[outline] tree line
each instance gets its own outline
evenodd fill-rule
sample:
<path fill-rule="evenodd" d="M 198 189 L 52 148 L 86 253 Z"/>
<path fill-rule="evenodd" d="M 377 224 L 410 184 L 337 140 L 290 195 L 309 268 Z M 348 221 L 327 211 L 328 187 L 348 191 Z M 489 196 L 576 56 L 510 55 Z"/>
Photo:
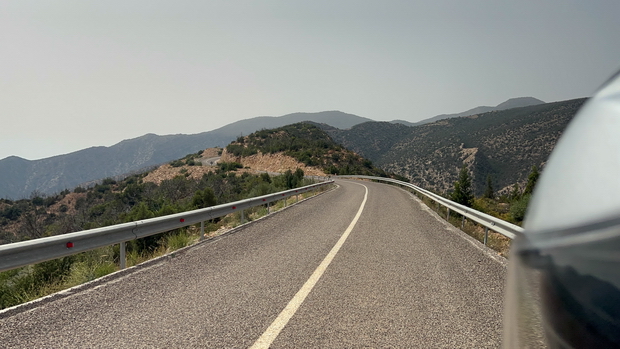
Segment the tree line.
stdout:
<path fill-rule="evenodd" d="M 499 202 L 508 203 L 510 206 L 508 214 L 500 218 L 519 224 L 524 220 L 528 204 L 540 174 L 537 166 L 532 166 L 527 182 L 523 190 L 515 183 L 509 195 L 501 197 L 496 196 L 493 185 L 493 180 L 491 176 L 487 176 L 486 185 L 483 195 L 479 198 L 475 198 L 472 183 L 472 178 L 466 165 L 464 165 L 459 172 L 458 180 L 454 183 L 454 187 L 448 197 L 453 201 L 468 207 L 472 207 L 478 210 L 491 214 L 498 215 L 502 213 L 497 209 L 498 205 L 493 205 Z"/>

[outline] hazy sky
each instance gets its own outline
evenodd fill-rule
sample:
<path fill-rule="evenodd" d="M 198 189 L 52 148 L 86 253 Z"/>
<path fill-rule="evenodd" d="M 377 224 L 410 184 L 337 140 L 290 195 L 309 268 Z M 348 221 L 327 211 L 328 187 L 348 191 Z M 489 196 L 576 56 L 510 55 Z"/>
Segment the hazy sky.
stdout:
<path fill-rule="evenodd" d="M 15 155 L 34 160 L 98 145 L 107 146 L 148 133 L 164 134 L 205 132 L 241 119 L 259 116 L 279 116 L 290 113 L 338 110 L 377 120 L 401 119 L 415 121 L 441 114 L 459 112 L 480 105 L 496 105 L 511 97 L 532 96 L 548 102 L 589 96 L 620 67 L 620 0 L 576 0 L 496 1 L 492 0 L 382 1 L 272 1 L 152 1 L 49 1 L 1 0 L 0 5 L 0 159 Z"/>

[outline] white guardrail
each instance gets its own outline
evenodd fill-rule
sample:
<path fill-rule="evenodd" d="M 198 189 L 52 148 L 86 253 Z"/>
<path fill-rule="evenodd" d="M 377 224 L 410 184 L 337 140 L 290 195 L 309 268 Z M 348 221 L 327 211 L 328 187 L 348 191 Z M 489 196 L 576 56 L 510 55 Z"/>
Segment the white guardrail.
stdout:
<path fill-rule="evenodd" d="M 0 272 L 71 255 L 98 248 L 116 244 L 120 244 L 120 267 L 125 268 L 125 242 L 176 229 L 199 223 L 201 223 L 201 239 L 204 239 L 204 222 L 216 218 L 235 212 L 241 212 L 243 221 L 243 210 L 265 204 L 269 207 L 269 203 L 314 190 L 333 183 L 333 180 L 327 181 L 276 193 L 225 204 L 175 214 L 88 230 L 9 244 L 0 245 Z"/>
<path fill-rule="evenodd" d="M 409 183 L 389 178 L 366 176 L 338 176 L 338 178 L 354 178 L 381 181 L 395 184 L 410 188 L 417 192 L 446 207 L 447 211 L 446 219 L 449 219 L 450 211 L 453 211 L 463 216 L 462 228 L 464 223 L 464 219 L 467 218 L 485 227 L 484 244 L 487 245 L 488 235 L 488 231 L 491 230 L 501 234 L 513 240 L 519 234 L 523 233 L 523 228 L 500 219 L 454 202 L 431 192 Z"/>

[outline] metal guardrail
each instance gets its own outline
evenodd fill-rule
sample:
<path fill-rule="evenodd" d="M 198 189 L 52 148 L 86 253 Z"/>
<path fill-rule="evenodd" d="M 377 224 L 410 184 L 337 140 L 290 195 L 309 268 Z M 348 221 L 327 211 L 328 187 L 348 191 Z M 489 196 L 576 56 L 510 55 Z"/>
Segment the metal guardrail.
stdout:
<path fill-rule="evenodd" d="M 407 187 L 412 189 L 418 193 L 425 196 L 447 208 L 447 215 L 446 219 L 449 219 L 450 211 L 453 211 L 462 215 L 464 219 L 467 218 L 485 227 L 484 245 L 486 245 L 488 237 L 488 230 L 494 231 L 512 239 L 523 232 L 523 228 L 500 219 L 454 202 L 431 192 L 409 183 L 389 178 L 366 176 L 338 176 L 338 178 L 356 178 L 373 180 L 387 182 Z M 462 227 L 464 222 L 463 220 Z"/>
<path fill-rule="evenodd" d="M 235 212 L 241 212 L 243 221 L 243 210 L 257 206 L 271 203 L 275 201 L 298 195 L 331 184 L 333 180 L 327 181 L 276 193 L 225 204 L 175 214 L 88 230 L 9 244 L 0 245 L 0 272 L 71 255 L 98 248 L 116 244 L 120 244 L 120 260 L 121 268 L 125 268 L 125 242 L 172 230 L 185 227 L 194 224 L 201 223 L 201 240 L 204 236 L 204 222 L 216 218 Z"/>

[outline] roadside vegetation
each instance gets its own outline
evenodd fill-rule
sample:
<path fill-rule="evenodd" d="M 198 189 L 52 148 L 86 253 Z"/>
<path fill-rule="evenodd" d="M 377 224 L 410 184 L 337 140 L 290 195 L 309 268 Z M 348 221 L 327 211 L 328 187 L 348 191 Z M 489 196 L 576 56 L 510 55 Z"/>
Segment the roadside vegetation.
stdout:
<path fill-rule="evenodd" d="M 531 195 L 539 177 L 538 167 L 532 166 L 525 189 L 521 190 L 518 184 L 514 184 L 511 194 L 497 196 L 494 190 L 492 177 L 488 176 L 483 196 L 475 197 L 473 193 L 471 176 L 467 167 L 463 166 L 459 172 L 458 180 L 454 184 L 454 188 L 447 196 L 450 200 L 511 223 L 521 226 L 523 222 Z M 449 222 L 477 240 L 484 241 L 484 227 L 466 219 L 457 213 L 451 212 Z M 511 240 L 501 234 L 489 231 L 487 245 L 500 253 L 504 257 L 508 256 Z M 447 211 L 445 207 L 422 195 L 417 195 L 427 206 L 435 211 L 443 218 L 447 218 Z"/>
<path fill-rule="evenodd" d="M 49 196 L 33 192 L 29 199 L 15 200 L 0 199 L 0 244 L 39 238 L 172 214 L 272 193 L 310 184 L 302 169 L 291 169 L 278 176 L 271 176 L 267 173 L 253 174 L 238 161 L 220 162 L 212 168 L 202 168 L 205 172 L 200 178 L 192 173 L 199 168 L 189 166 L 201 166 L 201 151 L 170 163 L 176 174 L 155 183 L 147 179 L 149 172 L 132 175 L 121 180 L 108 178 L 89 188 L 80 187 Z M 228 153 L 241 158 L 260 153 L 266 154 L 283 153 L 310 167 L 321 169 L 324 173 L 338 175 L 365 175 L 387 177 L 408 181 L 404 177 L 387 173 L 359 155 L 335 143 L 327 133 L 310 123 L 299 123 L 272 130 L 262 130 L 244 137 L 240 137 L 225 149 Z M 0 309 L 8 307 L 90 281 L 118 270 L 120 262 L 119 245 L 102 248 L 63 258 L 0 273 Z M 494 179 L 488 175 L 484 196 L 476 197 L 471 174 L 466 166 L 460 170 L 453 190 L 446 195 L 453 200 L 513 223 L 520 224 L 523 219 L 531 191 L 539 175 L 535 167 L 523 192 L 516 184 L 511 195 L 496 196 L 493 186 Z M 192 244 L 200 239 L 198 226 L 189 227 L 127 242 L 127 266 L 132 266 Z M 242 223 L 240 212 L 205 223 L 206 235 L 213 236 Z M 246 220 L 254 220 L 269 213 L 266 205 L 244 211 Z M 502 253 L 506 252 L 510 242 L 492 235 L 488 244 Z M 475 237 L 481 235 L 481 229 L 468 221 L 462 229 Z M 271 210 L 278 210 L 299 198 L 291 198 L 273 204 Z M 427 199 L 422 199 L 432 208 L 438 210 L 445 218 L 445 212 Z M 460 227 L 461 219 L 453 215 L 450 222 Z"/>
<path fill-rule="evenodd" d="M 281 175 L 237 173 L 238 165 L 223 163 L 197 180 L 181 173 L 173 178 L 164 180 L 159 184 L 143 181 L 148 173 L 133 175 L 122 180 L 106 179 L 91 188 L 78 187 L 71 191 L 65 190 L 57 195 L 47 196 L 34 193 L 30 199 L 16 200 L 0 200 L 0 243 L 16 242 L 156 217 L 235 201 L 311 184 L 312 180 L 305 178 L 303 170 L 287 171 Z M 15 305 L 99 278 L 119 269 L 120 255 L 119 246 L 115 245 L 0 273 L 0 309 Z M 127 266 L 132 266 L 153 258 L 192 244 L 200 239 L 198 226 L 183 228 L 127 242 Z M 237 213 L 205 223 L 205 231 L 208 236 L 241 225 L 241 215 Z M 256 219 L 267 214 L 267 208 L 262 206 L 244 211 L 246 221 Z M 200 164 L 195 153 L 176 161 L 189 166 Z M 282 201 L 274 203 L 272 211 L 284 207 L 286 203 Z M 288 198 L 289 204 L 296 198 Z"/>
<path fill-rule="evenodd" d="M 201 151 L 171 162 L 170 167 L 179 168 L 177 176 L 156 182 L 145 180 L 150 172 L 132 175 L 121 180 L 108 178 L 89 188 L 80 187 L 49 196 L 34 192 L 29 199 L 15 200 L 0 199 L 0 244 L 39 238 L 172 214 L 189 210 L 207 207 L 303 186 L 311 183 L 302 169 L 288 170 L 281 175 L 253 174 L 237 162 L 221 162 L 199 178 L 191 176 L 190 166 L 201 166 Z M 227 147 L 227 151 L 237 156 L 248 156 L 258 153 L 283 153 L 296 159 L 307 166 L 315 166 L 330 174 L 359 174 L 383 176 L 387 174 L 362 157 L 335 144 L 325 132 L 308 123 L 300 123 L 272 130 L 263 130 L 239 139 Z M 92 280 L 118 270 L 120 262 L 119 246 L 110 246 L 79 254 L 0 273 L 0 308 L 5 308 Z M 132 266 L 182 247 L 190 245 L 199 239 L 199 228 L 192 226 L 128 242 L 126 250 L 127 266 Z M 205 232 L 212 235 L 241 224 L 241 215 L 237 213 L 205 223 Z M 268 214 L 268 208 L 262 206 L 244 211 L 246 220 L 252 220 Z M 279 200 L 270 208 L 276 211 L 289 203 Z"/>

